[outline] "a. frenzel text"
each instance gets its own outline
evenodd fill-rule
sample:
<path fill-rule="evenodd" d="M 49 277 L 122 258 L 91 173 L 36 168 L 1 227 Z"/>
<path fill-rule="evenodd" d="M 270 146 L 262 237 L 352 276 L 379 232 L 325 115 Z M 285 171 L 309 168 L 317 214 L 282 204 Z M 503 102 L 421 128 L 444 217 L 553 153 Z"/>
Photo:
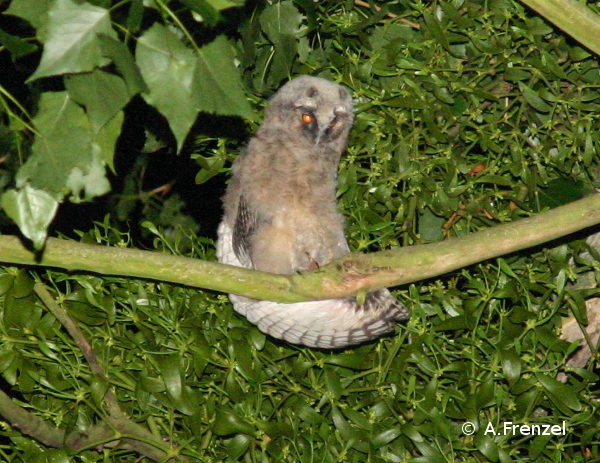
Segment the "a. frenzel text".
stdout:
<path fill-rule="evenodd" d="M 563 420 L 562 425 L 536 424 L 518 424 L 511 422 L 504 422 L 502 426 L 502 432 L 497 432 L 492 423 L 489 422 L 483 434 L 507 435 L 538 436 L 566 435 L 566 424 Z"/>

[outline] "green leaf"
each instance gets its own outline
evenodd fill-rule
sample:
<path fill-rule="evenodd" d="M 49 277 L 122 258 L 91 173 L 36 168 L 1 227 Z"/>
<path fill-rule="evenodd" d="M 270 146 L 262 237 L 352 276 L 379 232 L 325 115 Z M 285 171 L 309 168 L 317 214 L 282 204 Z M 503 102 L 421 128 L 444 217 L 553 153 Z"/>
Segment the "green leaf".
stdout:
<path fill-rule="evenodd" d="M 554 437 L 553 435 L 539 435 L 534 438 L 529 446 L 529 457 L 531 461 L 535 461 L 547 450 L 549 443 Z"/>
<path fill-rule="evenodd" d="M 546 113 L 550 112 L 553 107 L 546 103 L 539 95 L 539 94 L 530 88 L 522 82 L 519 82 L 519 86 L 523 94 L 524 99 L 535 109 L 541 112 Z"/>
<path fill-rule="evenodd" d="M 446 33 L 437 19 L 432 15 L 426 12 L 423 16 L 428 29 L 438 43 L 439 42 L 446 50 L 450 50 L 450 46 L 447 38 Z"/>
<path fill-rule="evenodd" d="M 107 159 L 106 149 L 106 141 L 94 139 L 89 120 L 81 107 L 70 98 L 67 92 L 48 92 L 41 95 L 40 108 L 34 122 L 38 132 L 32 149 L 33 153 L 16 175 L 17 189 L 29 184 L 36 189 L 44 190 L 59 202 L 66 195 L 70 194 L 73 201 L 87 200 L 105 193 L 111 188 L 105 174 L 105 166 L 103 160 Z M 104 145 L 104 151 L 99 150 Z"/>
<path fill-rule="evenodd" d="M 292 64 L 297 53 L 298 45 L 298 37 L 303 17 L 296 8 L 292 1 L 286 0 L 266 7 L 260 17 L 260 23 L 263 30 L 273 45 L 274 49 L 274 54 L 271 61 L 271 67 L 269 80 L 272 84 L 276 84 L 289 75 Z"/>
<path fill-rule="evenodd" d="M 356 427 L 352 426 L 344 417 L 337 406 L 332 404 L 331 418 L 336 429 L 342 438 L 347 441 L 345 445 L 349 447 L 349 445 L 360 451 L 364 452 L 368 451 L 368 446 L 365 432 Z"/>
<path fill-rule="evenodd" d="M 444 320 L 435 326 L 434 329 L 436 331 L 454 331 L 469 328 L 469 322 L 468 318 L 464 315 L 456 315 L 458 316 L 451 317 Z"/>
<path fill-rule="evenodd" d="M 142 94 L 145 100 L 165 116 L 176 139 L 178 148 L 181 148 L 189 130 L 197 117 L 198 109 L 196 87 L 205 84 L 198 80 L 196 74 L 197 58 L 193 51 L 184 46 L 176 35 L 163 26 L 157 23 L 139 38 L 136 50 L 136 61 L 149 90 Z"/>
<path fill-rule="evenodd" d="M 0 44 L 4 45 L 9 52 L 11 53 L 13 61 L 21 57 L 31 53 L 37 50 L 37 47 L 16 36 L 11 35 L 0 29 Z"/>
<path fill-rule="evenodd" d="M 14 281 L 14 289 L 13 296 L 16 298 L 22 298 L 30 296 L 32 294 L 35 282 L 33 278 L 24 270 L 20 269 L 17 276 Z"/>
<path fill-rule="evenodd" d="M 291 399 L 290 398 L 288 410 L 294 415 L 298 417 L 302 420 L 312 425 L 319 425 L 324 421 L 324 417 L 299 397 L 295 397 Z"/>
<path fill-rule="evenodd" d="M 324 363 L 345 367 L 346 368 L 359 370 L 372 368 L 372 364 L 369 358 L 355 353 L 348 352 L 343 354 L 333 354 L 328 356 L 323 359 Z"/>
<path fill-rule="evenodd" d="M 229 408 L 222 407 L 216 410 L 216 416 L 213 425 L 213 431 L 218 435 L 228 435 L 240 433 L 252 435 L 254 431 L 254 427 L 251 425 L 235 411 Z"/>
<path fill-rule="evenodd" d="M 90 390 L 92 398 L 97 406 L 101 406 L 104 402 L 104 397 L 110 386 L 108 382 L 104 379 L 97 376 L 94 376 L 90 385 Z"/>
<path fill-rule="evenodd" d="M 419 213 L 419 233 L 423 241 L 438 241 L 442 239 L 444 231 L 443 226 L 446 221 L 444 217 L 437 216 L 428 208 L 424 208 Z"/>
<path fill-rule="evenodd" d="M 205 3 L 209 4 L 213 8 L 217 10 L 221 10 L 230 8 L 235 7 L 240 7 L 244 5 L 245 1 L 243 0 L 206 0 Z"/>
<path fill-rule="evenodd" d="M 40 456 L 32 463 L 71 463 L 72 460 L 64 449 L 50 449 L 48 450 L 44 450 Z"/>
<path fill-rule="evenodd" d="M 220 35 L 212 42 L 200 49 L 197 71 L 195 76 L 197 96 L 197 109 L 204 112 L 226 115 L 238 116 L 252 120 L 257 117 L 252 110 L 244 92 L 239 69 L 234 65 L 235 57 L 231 45 L 224 35 Z"/>
<path fill-rule="evenodd" d="M 11 366 L 15 359 L 15 353 L 13 350 L 10 350 L 0 353 L 0 373 L 4 373 Z"/>
<path fill-rule="evenodd" d="M 77 289 L 70 294 L 65 300 L 65 308 L 69 314 L 87 325 L 96 326 L 103 325 L 106 321 L 106 315 L 105 311 L 93 306 L 88 300 L 86 296 L 85 291 L 81 289 Z"/>
<path fill-rule="evenodd" d="M 94 68 L 108 64 L 109 60 L 103 56 L 98 38 L 100 33 L 116 38 L 116 34 L 112 28 L 109 11 L 105 9 L 87 4 L 78 5 L 70 0 L 56 0 L 49 9 L 48 32 L 39 66 L 28 81 L 51 75 L 92 71 Z"/>
<path fill-rule="evenodd" d="M 227 453 L 228 457 L 233 461 L 237 461 L 248 449 L 252 440 L 250 437 L 243 434 L 238 434 L 232 439 L 228 441 L 226 445 Z"/>
<path fill-rule="evenodd" d="M 92 144 L 96 156 L 99 161 L 105 164 L 115 173 L 114 162 L 114 157 L 116 144 L 118 139 L 121 134 L 121 130 L 124 120 L 124 115 L 123 111 L 119 111 L 110 121 L 100 128 L 100 129 L 93 139 Z M 90 195 L 94 193 L 90 188 L 88 192 Z M 99 186 L 102 186 L 102 182 L 99 182 Z"/>
<path fill-rule="evenodd" d="M 180 356 L 175 354 L 171 355 L 164 355 L 156 357 L 157 364 L 170 399 L 174 406 L 180 411 L 188 415 L 192 415 L 194 411 L 189 401 L 185 400 L 187 394 L 185 394 L 182 379 L 182 373 L 180 367 Z"/>
<path fill-rule="evenodd" d="M 15 282 L 15 276 L 10 273 L 1 273 L 0 276 L 0 296 L 2 296 L 8 292 L 13 286 L 14 280 Z"/>
<path fill-rule="evenodd" d="M 374 436 L 371 441 L 372 445 L 376 448 L 378 448 L 388 444 L 394 440 L 403 433 L 399 428 L 395 427 L 386 430 Z"/>
<path fill-rule="evenodd" d="M 98 38 L 101 48 L 102 54 L 110 59 L 124 78 L 128 93 L 130 97 L 142 92 L 147 91 L 147 88 L 140 71 L 133 56 L 125 44 L 105 34 L 98 34 Z"/>
<path fill-rule="evenodd" d="M 521 372 L 521 360 L 515 352 L 510 350 L 500 352 L 500 356 L 504 375 L 510 380 L 513 381 L 519 379 Z"/>
<path fill-rule="evenodd" d="M 510 67 L 506 69 L 503 76 L 506 80 L 515 82 L 527 80 L 531 78 L 531 71 L 523 69 Z"/>
<path fill-rule="evenodd" d="M 342 396 L 343 390 L 339 375 L 336 371 L 331 368 L 327 368 L 324 372 L 324 378 L 326 387 L 329 394 L 331 398 L 338 399 Z"/>
<path fill-rule="evenodd" d="M 540 199 L 539 198 L 541 208 L 547 207 L 552 208 L 569 203 L 581 198 L 587 193 L 592 193 L 587 191 L 586 190 L 585 185 L 579 180 L 575 178 L 557 178 L 548 182 L 546 188 L 541 189 L 539 193 Z"/>
<path fill-rule="evenodd" d="M 282 437 L 284 436 L 292 438 L 294 434 L 293 430 L 289 424 L 285 422 L 268 422 L 260 421 L 255 424 L 260 428 L 261 432 L 262 431 L 272 438 Z"/>
<path fill-rule="evenodd" d="M 72 100 L 85 107 L 86 113 L 91 123 L 92 128 L 95 133 L 116 115 L 118 111 L 126 105 L 129 99 L 127 92 L 126 86 L 122 78 L 100 70 L 95 70 L 89 73 L 72 74 L 65 77 L 65 86 Z"/>
<path fill-rule="evenodd" d="M 47 235 L 47 229 L 54 217 L 58 208 L 59 202 L 51 195 L 42 190 L 36 189 L 27 184 L 19 189 L 6 191 L 2 196 L 1 203 L 2 207 L 7 214 L 19 227 L 24 236 L 33 242 L 35 249 L 39 250 L 43 248 Z"/>
<path fill-rule="evenodd" d="M 158 109 L 167 119 L 180 149 L 199 111 L 224 115 L 235 115 L 252 118 L 253 114 L 243 92 L 239 72 L 235 66 L 233 52 L 225 36 L 220 36 L 212 42 L 199 50 L 198 55 L 181 43 L 175 34 L 159 24 L 155 24 L 139 39 L 136 54 L 136 60 L 149 89 L 143 96 L 147 102 Z"/>
<path fill-rule="evenodd" d="M 216 23 L 222 19 L 220 12 L 221 10 L 233 7 L 242 6 L 243 2 L 239 1 L 223 0 L 180 0 L 192 10 L 200 15 L 201 15 L 201 20 L 206 22 L 211 25 Z"/>
<path fill-rule="evenodd" d="M 564 405 L 574 411 L 582 411 L 582 406 L 576 394 L 571 387 L 556 380 L 542 373 L 536 373 L 535 375 L 537 379 L 547 392 L 553 402 L 559 406 Z"/>
<path fill-rule="evenodd" d="M 31 24 L 34 28 L 38 29 L 38 37 L 40 37 L 40 29 L 45 26 L 48 19 L 48 12 L 51 2 L 50 0 L 14 0 L 10 2 L 8 9 L 3 13 L 6 14 L 17 16 L 22 18 Z"/>
<path fill-rule="evenodd" d="M 18 273 L 13 288 L 7 294 L 4 299 L 2 318 L 5 328 L 14 336 L 20 337 L 34 330 L 34 326 L 38 323 L 41 317 L 41 308 L 37 305 L 35 296 L 32 292 L 32 288 L 33 280 L 26 271 L 21 269 Z M 22 364 L 18 366 L 22 367 Z"/>
<path fill-rule="evenodd" d="M 227 375 L 225 381 L 224 387 L 228 397 L 229 397 L 232 402 L 237 403 L 242 402 L 246 397 L 244 392 L 238 380 L 238 376 L 233 369 Z"/>
<path fill-rule="evenodd" d="M 132 0 L 128 11 L 127 22 L 127 28 L 131 33 L 135 33 L 139 32 L 142 23 L 144 12 L 144 0 Z"/>
<path fill-rule="evenodd" d="M 473 442 L 476 447 L 485 457 L 491 461 L 498 461 L 498 448 L 496 443 L 492 437 L 488 435 L 482 435 L 478 434 L 474 437 Z"/>
<path fill-rule="evenodd" d="M 268 37 L 273 43 L 277 42 L 280 36 L 284 35 L 295 36 L 300 32 L 300 28 L 303 17 L 295 6 L 291 0 L 286 0 L 269 6 L 262 12 L 260 20 L 261 26 Z"/>
<path fill-rule="evenodd" d="M 206 182 L 211 178 L 221 173 L 225 163 L 225 159 L 221 157 L 216 156 L 208 157 L 197 155 L 195 159 L 201 167 L 196 176 L 195 181 L 198 185 Z"/>

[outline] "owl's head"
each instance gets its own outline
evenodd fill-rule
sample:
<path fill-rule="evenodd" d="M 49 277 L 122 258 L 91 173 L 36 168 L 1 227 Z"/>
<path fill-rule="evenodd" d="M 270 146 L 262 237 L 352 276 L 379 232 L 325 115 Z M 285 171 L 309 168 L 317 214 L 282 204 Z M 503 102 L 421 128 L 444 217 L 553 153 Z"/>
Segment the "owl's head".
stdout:
<path fill-rule="evenodd" d="M 265 123 L 283 125 L 287 130 L 300 135 L 311 145 L 328 146 L 343 149 L 353 120 L 353 107 L 351 93 L 346 87 L 322 78 L 304 75 L 293 80 L 283 85 L 271 99 L 265 110 Z"/>

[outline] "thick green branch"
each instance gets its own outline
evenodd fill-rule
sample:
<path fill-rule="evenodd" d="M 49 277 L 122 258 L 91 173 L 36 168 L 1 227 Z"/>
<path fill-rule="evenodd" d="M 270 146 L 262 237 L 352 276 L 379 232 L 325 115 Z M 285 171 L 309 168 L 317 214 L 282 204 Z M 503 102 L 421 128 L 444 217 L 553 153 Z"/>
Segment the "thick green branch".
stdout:
<path fill-rule="evenodd" d="M 600 17 L 587 6 L 576 0 L 520 0 L 524 3 L 588 48 L 597 54 L 600 54 Z"/>
<path fill-rule="evenodd" d="M 522 220 L 505 224 L 466 236 L 431 244 L 401 248 L 364 255 L 352 254 L 321 269 L 300 275 L 275 275 L 194 259 L 138 250 L 98 246 L 57 239 L 49 239 L 42 257 L 39 261 L 16 237 L 0 236 L 0 261 L 5 263 L 58 268 L 73 271 L 88 271 L 100 274 L 126 276 L 164 281 L 263 299 L 285 302 L 342 297 L 355 294 L 362 289 L 371 290 L 405 284 L 441 275 L 472 264 L 544 243 L 600 223 L 600 195 L 593 195 L 572 203 Z"/>

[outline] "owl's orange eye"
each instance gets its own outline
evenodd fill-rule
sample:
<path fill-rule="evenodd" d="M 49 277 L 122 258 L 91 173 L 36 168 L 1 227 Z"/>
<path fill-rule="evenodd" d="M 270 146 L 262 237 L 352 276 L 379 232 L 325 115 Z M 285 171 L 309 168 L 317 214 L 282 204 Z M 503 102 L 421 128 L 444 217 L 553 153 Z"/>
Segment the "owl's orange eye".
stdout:
<path fill-rule="evenodd" d="M 315 119 L 314 116 L 305 113 L 305 114 L 302 115 L 302 119 L 304 123 L 309 124 L 313 122 L 314 122 Z"/>

